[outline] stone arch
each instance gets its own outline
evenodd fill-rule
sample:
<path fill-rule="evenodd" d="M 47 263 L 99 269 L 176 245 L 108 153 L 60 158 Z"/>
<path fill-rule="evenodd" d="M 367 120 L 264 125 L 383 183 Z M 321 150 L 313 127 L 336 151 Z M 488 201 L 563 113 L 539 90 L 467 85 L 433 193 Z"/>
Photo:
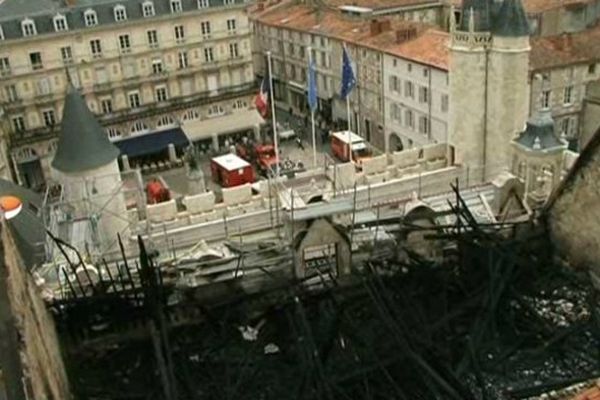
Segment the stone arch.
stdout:
<path fill-rule="evenodd" d="M 389 148 L 391 152 L 400 151 L 404 150 L 404 145 L 402 141 L 402 140 L 397 133 L 393 132 L 390 134 L 389 143 Z"/>

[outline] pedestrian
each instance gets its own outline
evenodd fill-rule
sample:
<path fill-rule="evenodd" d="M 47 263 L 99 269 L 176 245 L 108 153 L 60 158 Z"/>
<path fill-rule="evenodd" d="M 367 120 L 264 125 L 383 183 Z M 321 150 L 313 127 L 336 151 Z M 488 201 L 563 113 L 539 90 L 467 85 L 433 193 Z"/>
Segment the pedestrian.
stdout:
<path fill-rule="evenodd" d="M 304 147 L 302 141 L 300 137 L 297 137 L 296 140 L 296 142 L 298 146 L 301 150 L 304 150 Z"/>

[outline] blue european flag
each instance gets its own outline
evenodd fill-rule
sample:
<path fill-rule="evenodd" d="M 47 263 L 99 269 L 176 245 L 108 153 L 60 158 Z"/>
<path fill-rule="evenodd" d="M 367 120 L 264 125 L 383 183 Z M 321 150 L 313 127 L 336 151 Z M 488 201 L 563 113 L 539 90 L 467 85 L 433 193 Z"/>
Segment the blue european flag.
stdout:
<path fill-rule="evenodd" d="M 314 60 L 311 60 L 308 70 L 308 102 L 311 112 L 315 112 L 317 108 L 317 92 L 316 73 L 316 69 Z"/>
<path fill-rule="evenodd" d="M 344 45 L 343 52 L 342 82 L 340 96 L 342 100 L 345 100 L 355 86 L 356 82 L 355 76 L 352 67 L 350 58 L 348 54 L 345 46 Z"/>

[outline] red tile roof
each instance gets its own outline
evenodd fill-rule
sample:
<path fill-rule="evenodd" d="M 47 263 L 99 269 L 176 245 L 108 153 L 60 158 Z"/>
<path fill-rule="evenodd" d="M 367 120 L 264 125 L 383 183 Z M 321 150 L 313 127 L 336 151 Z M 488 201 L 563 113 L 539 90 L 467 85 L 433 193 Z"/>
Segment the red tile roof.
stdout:
<path fill-rule="evenodd" d="M 419 4 L 433 3 L 433 4 L 437 3 L 437 0 L 325 0 L 326 4 L 333 7 L 349 6 L 362 7 L 377 10 L 400 7 L 407 6 L 411 6 Z"/>
<path fill-rule="evenodd" d="M 427 24 L 381 18 L 378 20 L 382 27 L 381 31 L 372 31 L 372 21 L 362 19 L 350 18 L 334 11 L 321 11 L 317 13 L 313 8 L 303 5 L 289 5 L 261 13 L 256 19 L 263 24 L 303 32 L 319 34 L 359 46 L 378 50 L 443 69 L 448 70 L 448 51 L 447 46 L 448 34 L 431 28 Z M 398 31 L 408 32 L 412 30 L 415 35 L 414 39 L 398 41 Z"/>
<path fill-rule="evenodd" d="M 448 47 L 450 38 L 449 33 L 435 29 L 428 29 L 411 40 L 389 46 L 385 51 L 390 54 L 431 66 L 447 71 L 449 68 L 449 49 Z"/>
<path fill-rule="evenodd" d="M 600 60 L 600 25 L 595 27 L 578 33 L 560 35 L 547 37 L 537 37 L 531 39 L 531 47 L 530 70 L 541 70 L 580 63 L 593 62 Z"/>
<path fill-rule="evenodd" d="M 590 388 L 579 394 L 571 399 L 569 400 L 600 400 L 600 381 L 598 381 L 594 387 Z"/>

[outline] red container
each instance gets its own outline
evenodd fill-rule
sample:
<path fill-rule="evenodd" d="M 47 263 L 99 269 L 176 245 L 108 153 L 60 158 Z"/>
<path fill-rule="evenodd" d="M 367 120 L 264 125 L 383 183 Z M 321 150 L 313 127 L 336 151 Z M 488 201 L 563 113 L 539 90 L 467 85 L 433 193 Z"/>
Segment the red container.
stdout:
<path fill-rule="evenodd" d="M 248 162 L 233 154 L 227 154 L 222 156 L 216 157 L 211 160 L 211 170 L 213 181 L 223 187 L 232 187 L 254 182 L 254 174 L 252 166 Z"/>

